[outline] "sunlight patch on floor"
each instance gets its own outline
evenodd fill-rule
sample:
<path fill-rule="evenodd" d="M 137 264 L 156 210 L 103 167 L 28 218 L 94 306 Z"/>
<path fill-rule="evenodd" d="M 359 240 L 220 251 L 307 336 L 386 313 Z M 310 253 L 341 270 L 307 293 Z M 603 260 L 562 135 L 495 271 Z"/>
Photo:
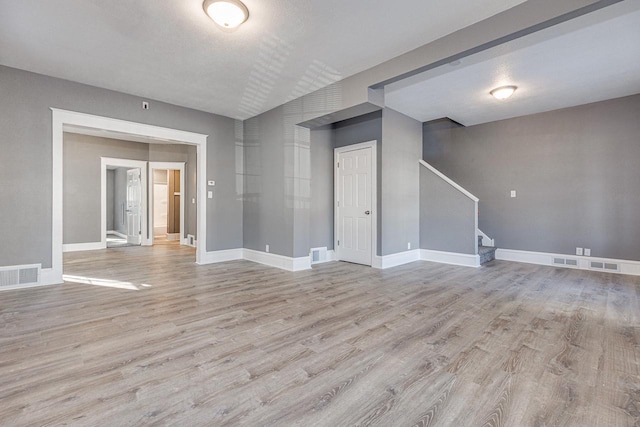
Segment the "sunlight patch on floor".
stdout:
<path fill-rule="evenodd" d="M 149 288 L 152 286 L 147 284 L 136 285 L 130 282 L 126 282 L 115 280 L 108 279 L 92 278 L 80 276 L 68 275 L 63 275 L 63 280 L 67 282 L 90 285 L 108 287 L 130 290 L 140 290 L 145 288 Z"/>

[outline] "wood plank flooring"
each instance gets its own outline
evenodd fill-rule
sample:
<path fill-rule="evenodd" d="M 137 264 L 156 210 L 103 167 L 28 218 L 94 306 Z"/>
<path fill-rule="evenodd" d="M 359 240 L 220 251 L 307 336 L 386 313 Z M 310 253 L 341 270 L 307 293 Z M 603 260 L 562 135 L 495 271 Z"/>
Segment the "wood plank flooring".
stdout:
<path fill-rule="evenodd" d="M 134 247 L 65 255 L 65 273 L 73 278 L 61 286 L 0 292 L 0 425 L 51 425 L 118 426 L 122 425 L 229 426 L 640 426 L 640 278 L 496 261 L 475 269 L 420 262 L 382 271 L 346 263 L 327 263 L 307 272 L 291 273 L 244 261 L 196 267 L 192 249 L 170 245 L 148 248 Z"/>

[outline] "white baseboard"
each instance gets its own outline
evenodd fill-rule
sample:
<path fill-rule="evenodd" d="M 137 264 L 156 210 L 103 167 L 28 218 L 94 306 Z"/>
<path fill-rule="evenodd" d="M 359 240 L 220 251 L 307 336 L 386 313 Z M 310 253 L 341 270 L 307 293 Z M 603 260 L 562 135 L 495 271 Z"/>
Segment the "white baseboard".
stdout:
<path fill-rule="evenodd" d="M 327 253 L 327 262 L 332 262 L 336 260 L 335 250 L 328 250 Z"/>
<path fill-rule="evenodd" d="M 106 234 L 112 234 L 117 236 L 118 237 L 122 238 L 127 239 L 127 235 L 123 233 L 114 230 L 110 230 L 106 232 L 108 233 Z"/>
<path fill-rule="evenodd" d="M 640 276 L 640 262 L 636 261 L 594 257 L 589 257 L 573 255 L 550 253 L 526 251 L 507 249 L 497 249 L 496 254 L 496 260 L 502 260 L 548 266 L 569 268 L 623 274 Z M 610 271 L 598 269 L 594 269 L 589 266 L 591 261 L 616 264 L 620 267 L 618 271 Z M 554 264 L 554 258 L 567 258 L 577 260 L 577 266 L 565 266 Z"/>
<path fill-rule="evenodd" d="M 67 244 L 63 244 L 63 252 L 69 252 L 88 251 L 106 249 L 106 244 L 99 242 L 91 242 L 89 243 Z"/>
<path fill-rule="evenodd" d="M 175 241 L 180 240 L 180 233 L 166 233 L 166 237 L 168 241 Z"/>
<path fill-rule="evenodd" d="M 420 250 L 422 260 L 427 261 L 447 264 L 470 267 L 480 267 L 480 259 L 479 255 L 466 254 L 447 252 L 424 249 Z"/>
<path fill-rule="evenodd" d="M 372 268 L 384 269 L 402 265 L 412 262 L 417 261 L 421 259 L 420 254 L 420 249 L 415 249 L 417 250 L 413 250 L 382 256 L 375 256 L 372 262 Z"/>
<path fill-rule="evenodd" d="M 246 249 L 240 249 L 222 250 L 220 251 L 206 252 L 204 258 L 200 260 L 199 264 L 204 265 L 242 259 L 274 267 L 289 271 L 299 271 L 311 269 L 311 263 L 309 257 L 292 258 L 275 254 Z"/>
<path fill-rule="evenodd" d="M 201 259 L 198 264 L 203 265 L 223 262 L 243 259 L 243 249 L 239 248 L 240 249 L 235 249 L 225 250 L 206 252 L 204 255 L 204 259 Z"/>
<path fill-rule="evenodd" d="M 311 269 L 311 264 L 309 256 L 304 257 L 294 258 L 258 251 L 248 249 L 244 249 L 244 259 L 266 265 L 290 271 L 299 271 Z"/>

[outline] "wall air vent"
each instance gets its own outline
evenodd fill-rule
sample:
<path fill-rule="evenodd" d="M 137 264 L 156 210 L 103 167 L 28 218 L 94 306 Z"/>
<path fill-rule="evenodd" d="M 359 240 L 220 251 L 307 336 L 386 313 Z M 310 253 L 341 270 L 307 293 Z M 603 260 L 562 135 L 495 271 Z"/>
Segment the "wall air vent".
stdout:
<path fill-rule="evenodd" d="M 10 266 L 4 267 L 0 267 L 0 289 L 12 289 L 24 286 L 38 284 L 40 279 L 41 264 L 34 264 L 32 265 Z"/>
<path fill-rule="evenodd" d="M 327 262 L 327 249 L 326 247 L 323 247 L 319 248 L 312 248 L 310 254 L 311 264 L 313 264 Z"/>

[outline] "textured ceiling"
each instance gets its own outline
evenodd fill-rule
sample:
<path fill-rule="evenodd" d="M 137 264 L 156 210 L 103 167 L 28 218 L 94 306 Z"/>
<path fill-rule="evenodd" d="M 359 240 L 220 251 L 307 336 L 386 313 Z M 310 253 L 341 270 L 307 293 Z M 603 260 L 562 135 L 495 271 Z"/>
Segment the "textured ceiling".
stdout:
<path fill-rule="evenodd" d="M 143 0 L 0 0 L 0 64 L 237 118 L 247 118 L 380 63 L 523 2 L 523 0 L 394 0 L 244 0 L 250 11 L 250 19 L 234 33 L 226 33 L 219 30 L 202 11 L 202 0 Z"/>
<path fill-rule="evenodd" d="M 385 104 L 418 120 L 425 121 L 448 117 L 465 125 L 471 125 L 578 105 L 640 93 L 640 1 L 625 1 L 476 55 L 463 59 L 459 65 L 452 64 L 385 86 Z M 520 88 L 513 97 L 505 101 L 498 101 L 489 95 L 490 90 L 503 85 L 516 85 Z"/>

